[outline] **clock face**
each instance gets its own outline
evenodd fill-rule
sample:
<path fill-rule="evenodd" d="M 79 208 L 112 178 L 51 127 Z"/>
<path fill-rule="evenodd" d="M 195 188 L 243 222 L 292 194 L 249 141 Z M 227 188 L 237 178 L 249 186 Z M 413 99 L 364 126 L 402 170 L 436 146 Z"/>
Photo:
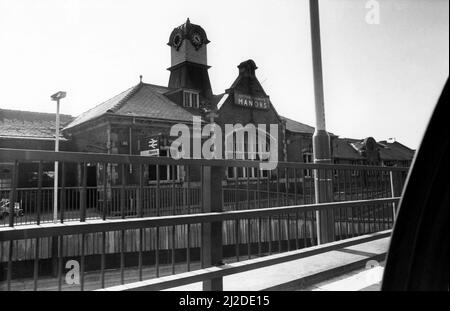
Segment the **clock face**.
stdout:
<path fill-rule="evenodd" d="M 176 34 L 173 38 L 173 45 L 177 48 L 181 46 L 182 41 L 182 37 L 180 33 Z"/>
<path fill-rule="evenodd" d="M 195 32 L 192 36 L 192 41 L 194 45 L 194 46 L 199 47 L 202 43 L 202 38 L 200 34 L 196 33 Z"/>

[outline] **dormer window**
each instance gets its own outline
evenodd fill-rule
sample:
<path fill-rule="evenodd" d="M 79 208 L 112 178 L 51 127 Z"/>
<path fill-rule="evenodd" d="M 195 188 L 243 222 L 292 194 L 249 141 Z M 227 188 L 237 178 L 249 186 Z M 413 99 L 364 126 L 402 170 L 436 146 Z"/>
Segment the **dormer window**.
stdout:
<path fill-rule="evenodd" d="M 191 91 L 184 91 L 183 94 L 183 105 L 184 107 L 195 108 L 199 108 L 199 93 Z"/>

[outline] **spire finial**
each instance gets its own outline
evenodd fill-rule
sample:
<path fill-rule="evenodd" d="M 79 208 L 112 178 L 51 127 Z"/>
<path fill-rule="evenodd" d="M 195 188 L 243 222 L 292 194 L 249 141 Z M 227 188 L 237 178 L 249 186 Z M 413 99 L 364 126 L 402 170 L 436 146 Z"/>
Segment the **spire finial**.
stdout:
<path fill-rule="evenodd" d="M 190 24 L 190 20 L 188 16 L 186 23 L 186 24 Z"/>
<path fill-rule="evenodd" d="M 143 76 L 141 75 L 139 76 L 140 80 L 140 83 L 142 83 L 142 80 Z"/>

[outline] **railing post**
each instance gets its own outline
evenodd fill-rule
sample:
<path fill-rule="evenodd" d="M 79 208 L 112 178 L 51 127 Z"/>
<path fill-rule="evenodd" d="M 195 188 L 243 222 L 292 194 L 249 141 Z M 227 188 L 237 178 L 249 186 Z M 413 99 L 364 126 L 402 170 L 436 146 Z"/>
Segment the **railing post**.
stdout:
<path fill-rule="evenodd" d="M 223 212 L 222 199 L 222 181 L 224 172 L 222 167 L 204 167 L 203 172 L 203 200 L 204 212 Z M 213 222 L 211 223 L 203 223 L 203 231 L 202 229 L 203 243 L 201 249 L 201 255 L 205 267 L 218 266 L 222 264 L 222 222 Z M 203 291 L 223 291 L 223 277 L 208 280 L 203 282 Z"/>
<path fill-rule="evenodd" d="M 398 186 L 396 185 L 393 171 L 392 170 L 389 172 L 390 178 L 390 183 L 391 193 L 391 197 L 393 198 L 397 196 L 400 196 L 400 194 L 398 190 Z M 396 216 L 396 204 L 394 203 L 392 203 L 392 208 L 393 218 L 395 222 Z"/>
<path fill-rule="evenodd" d="M 17 196 L 16 190 L 18 183 L 18 161 L 14 161 L 14 162 L 11 179 L 11 184 L 9 196 L 9 225 L 10 227 L 14 227 L 14 223 L 15 203 Z"/>
<path fill-rule="evenodd" d="M 320 203 L 333 202 L 333 194 L 331 176 L 331 171 L 327 169 L 314 169 L 315 202 L 316 204 Z M 317 231 L 318 244 L 333 242 L 335 239 L 335 228 L 334 209 L 327 209 L 316 212 L 317 226 L 318 226 Z"/>

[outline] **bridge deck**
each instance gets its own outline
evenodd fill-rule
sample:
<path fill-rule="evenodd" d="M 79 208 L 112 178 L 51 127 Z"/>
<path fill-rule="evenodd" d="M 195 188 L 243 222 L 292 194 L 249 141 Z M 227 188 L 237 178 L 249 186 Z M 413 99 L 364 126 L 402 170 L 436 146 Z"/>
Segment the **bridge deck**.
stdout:
<path fill-rule="evenodd" d="M 349 272 L 353 270 L 365 267 L 368 261 L 375 260 L 383 262 L 388 248 L 390 238 L 385 238 L 365 243 L 300 259 L 232 275 L 224 277 L 223 284 L 224 290 L 247 291 L 274 290 L 298 290 L 307 289 L 316 284 Z M 202 283 L 194 283 L 189 285 L 172 288 L 168 290 L 191 291 L 202 291 Z"/>

